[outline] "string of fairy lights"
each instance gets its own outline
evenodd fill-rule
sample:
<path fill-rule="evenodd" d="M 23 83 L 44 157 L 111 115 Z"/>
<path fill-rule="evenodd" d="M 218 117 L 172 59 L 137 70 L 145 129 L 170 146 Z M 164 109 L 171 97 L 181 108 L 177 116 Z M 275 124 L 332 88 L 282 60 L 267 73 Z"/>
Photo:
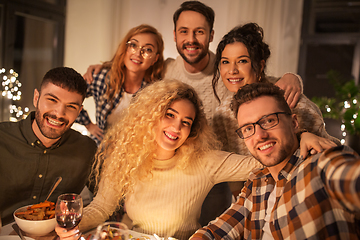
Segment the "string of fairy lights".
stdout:
<path fill-rule="evenodd" d="M 343 105 L 344 109 L 348 109 L 352 107 L 356 107 L 358 110 L 360 107 L 356 105 L 359 103 L 357 99 L 355 98 L 351 100 L 345 100 L 343 103 Z M 340 140 L 343 145 L 346 143 L 346 139 L 345 139 L 347 135 L 346 126 L 344 122 L 344 120 L 342 120 L 342 122 L 340 126 L 341 134 L 342 138 Z M 352 115 L 352 119 L 350 121 L 351 126 L 354 127 L 355 121 L 358 117 L 358 112 L 357 112 Z M 331 108 L 329 105 L 325 105 L 325 108 L 328 113 L 331 113 L 332 109 Z"/>
<path fill-rule="evenodd" d="M 2 94 L 1 92 L 2 97 L 6 98 L 12 101 L 12 102 L 9 106 L 10 117 L 9 121 L 19 121 L 17 120 L 27 117 L 25 116 L 29 113 L 29 109 L 30 108 L 26 107 L 24 109 L 20 106 L 16 104 L 16 101 L 20 101 L 22 93 L 20 89 L 22 85 L 20 81 L 16 78 L 18 78 L 18 73 L 16 73 L 12 68 L 8 71 L 5 70 L 5 68 L 1 68 L 3 69 L 0 69 L 0 75 L 2 78 Z"/>

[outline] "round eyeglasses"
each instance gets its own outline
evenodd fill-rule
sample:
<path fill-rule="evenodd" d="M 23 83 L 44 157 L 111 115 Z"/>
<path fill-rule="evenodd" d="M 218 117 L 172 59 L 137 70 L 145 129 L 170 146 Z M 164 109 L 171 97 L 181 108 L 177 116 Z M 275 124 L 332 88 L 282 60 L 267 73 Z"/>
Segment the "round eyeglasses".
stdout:
<path fill-rule="evenodd" d="M 155 51 L 154 47 L 150 45 L 146 45 L 142 47 L 140 47 L 138 43 L 135 41 L 128 41 L 127 43 L 127 47 L 128 51 L 129 51 L 133 54 L 137 53 L 140 49 L 140 52 L 141 56 L 145 59 L 149 59 L 153 57 L 155 55 Z"/>
<path fill-rule="evenodd" d="M 240 138 L 245 139 L 250 137 L 255 134 L 255 126 L 256 124 L 260 126 L 263 130 L 266 130 L 274 127 L 279 124 L 279 119 L 278 114 L 282 114 L 291 115 L 290 113 L 284 112 L 278 112 L 267 115 L 266 115 L 261 118 L 256 122 L 254 123 L 250 123 L 243 126 L 236 130 L 236 132 Z"/>

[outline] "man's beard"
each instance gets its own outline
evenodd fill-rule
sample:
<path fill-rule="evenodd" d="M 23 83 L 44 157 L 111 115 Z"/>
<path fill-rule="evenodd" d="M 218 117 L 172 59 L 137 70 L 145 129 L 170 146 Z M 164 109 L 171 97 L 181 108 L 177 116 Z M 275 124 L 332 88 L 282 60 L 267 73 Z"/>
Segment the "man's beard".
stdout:
<path fill-rule="evenodd" d="M 203 59 L 205 58 L 209 51 L 208 46 L 205 46 L 200 44 L 196 42 L 192 43 L 187 43 L 183 44 L 180 48 L 178 45 L 176 45 L 178 52 L 183 59 L 189 64 L 194 64 L 198 63 Z M 199 48 L 201 50 L 199 54 L 193 59 L 188 58 L 185 54 L 184 51 L 186 48 L 186 46 L 195 46 Z"/>
<path fill-rule="evenodd" d="M 274 152 L 270 153 L 272 154 L 268 156 L 265 155 L 261 155 L 261 158 L 257 153 L 256 155 L 257 151 L 256 150 L 254 155 L 253 153 L 254 158 L 267 167 L 271 167 L 276 165 L 282 162 L 290 156 L 293 149 L 295 143 L 293 139 L 292 138 L 285 141 L 285 145 L 282 145 L 279 151 L 277 156 L 274 156 Z M 270 163 L 269 159 L 273 160 Z M 265 141 L 268 140 L 267 138 Z"/>
<path fill-rule="evenodd" d="M 63 118 L 58 118 L 54 115 L 50 115 L 49 113 L 44 113 L 42 117 L 41 114 L 39 110 L 37 108 L 35 115 L 35 120 L 42 135 L 50 139 L 55 139 L 59 138 L 69 129 L 71 125 L 68 126 L 69 122 L 69 121 Z M 45 125 L 45 122 L 47 117 L 49 117 L 58 121 L 64 123 L 65 128 L 61 129 L 63 130 L 57 129 L 53 129 Z"/>

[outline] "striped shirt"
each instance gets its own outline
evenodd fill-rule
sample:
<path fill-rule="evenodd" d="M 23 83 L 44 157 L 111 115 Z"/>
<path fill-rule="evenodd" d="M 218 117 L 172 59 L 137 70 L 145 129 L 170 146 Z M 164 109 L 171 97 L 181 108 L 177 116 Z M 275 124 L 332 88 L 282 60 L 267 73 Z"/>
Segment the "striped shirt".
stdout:
<path fill-rule="evenodd" d="M 267 168 L 255 171 L 250 176 L 237 201 L 224 213 L 206 227 L 200 229 L 192 236 L 207 239 L 261 239 L 263 234 L 264 220 L 270 194 L 276 184 L 276 201 L 270 217 L 270 228 L 274 239 L 358 239 L 356 232 L 360 225 L 354 223 L 354 213 L 360 213 L 360 162 L 358 154 L 346 146 L 339 146 L 303 160 L 299 155 L 301 151 L 297 150 L 279 174 L 279 181 L 275 182 Z"/>

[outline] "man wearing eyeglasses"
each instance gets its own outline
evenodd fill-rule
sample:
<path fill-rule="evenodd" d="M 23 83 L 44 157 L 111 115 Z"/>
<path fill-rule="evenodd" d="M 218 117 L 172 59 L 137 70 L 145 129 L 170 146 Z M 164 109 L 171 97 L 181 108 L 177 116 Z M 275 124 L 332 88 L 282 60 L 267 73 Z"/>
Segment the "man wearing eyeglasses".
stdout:
<path fill-rule="evenodd" d="M 358 239 L 360 226 L 356 220 L 354 213 L 360 213 L 360 157 L 351 149 L 345 146 L 338 146 L 304 159 L 300 154 L 297 134 L 299 130 L 296 115 L 292 114 L 283 96 L 283 91 L 269 83 L 256 83 L 245 86 L 237 92 L 232 102 L 232 108 L 240 126 L 237 132 L 240 138 L 243 138 L 247 147 L 253 156 L 264 165 L 264 169 L 256 170 L 251 174 L 236 203 L 217 219 L 207 226 L 199 230 L 192 236 L 191 240 L 202 239 Z"/>

